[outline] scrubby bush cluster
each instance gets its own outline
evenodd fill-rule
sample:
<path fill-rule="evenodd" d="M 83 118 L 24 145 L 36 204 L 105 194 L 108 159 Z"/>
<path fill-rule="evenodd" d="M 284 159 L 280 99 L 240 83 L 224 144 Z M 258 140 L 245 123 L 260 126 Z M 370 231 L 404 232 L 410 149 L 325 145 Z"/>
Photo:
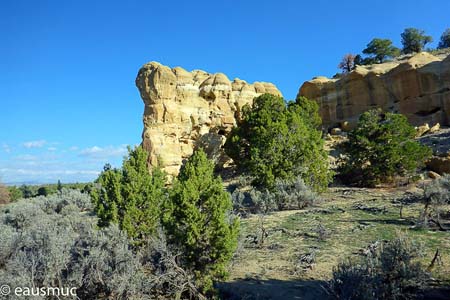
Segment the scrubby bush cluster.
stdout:
<path fill-rule="evenodd" d="M 7 187 L 1 183 L 0 184 L 0 205 L 2 204 L 6 204 L 10 202 L 10 193 Z"/>
<path fill-rule="evenodd" d="M 333 271 L 333 277 L 329 284 L 329 291 L 336 299 L 361 300 L 394 300 L 413 299 L 418 289 L 428 277 L 427 273 L 423 269 L 417 259 L 422 254 L 419 246 L 413 243 L 405 236 L 399 235 L 397 238 L 384 244 L 359 260 L 350 260 L 340 263 Z"/>
<path fill-rule="evenodd" d="M 202 297 L 195 284 L 193 276 L 178 265 L 176 258 L 178 250 L 166 242 L 163 235 L 159 234 L 148 240 L 144 247 L 136 252 L 130 245 L 130 240 L 125 232 L 121 231 L 115 224 L 99 230 L 96 228 L 97 218 L 91 214 L 91 201 L 88 195 L 75 191 L 64 190 L 59 194 L 46 197 L 37 197 L 31 200 L 22 200 L 2 208 L 0 218 L 0 276 L 2 283 L 14 287 L 76 287 L 78 298 L 83 299 L 173 299 L 192 296 L 193 299 Z M 46 297 L 36 297 L 36 299 L 49 299 Z"/>
<path fill-rule="evenodd" d="M 441 229 L 443 229 L 440 218 L 442 206 L 450 203 L 450 174 L 446 174 L 439 178 L 434 180 L 430 183 L 424 187 L 424 191 L 423 195 L 422 200 L 424 204 L 424 209 L 421 216 L 421 221 L 424 226 L 428 226 L 429 221 L 433 222 Z"/>
<path fill-rule="evenodd" d="M 414 138 L 416 133 L 414 128 L 409 124 L 405 116 L 398 114 L 388 112 L 384 113 L 380 110 L 372 110 L 362 114 L 356 128 L 349 133 L 348 140 L 341 145 L 343 156 L 339 170 L 342 178 L 345 182 L 362 186 L 374 186 L 381 183 L 390 183 L 394 182 L 397 176 L 409 176 L 413 175 L 417 168 L 423 166 L 426 159 L 431 156 L 431 149 L 425 146 L 420 145 Z"/>
<path fill-rule="evenodd" d="M 53 184 L 37 185 L 28 185 L 24 184 L 20 186 L 9 186 L 8 188 L 10 196 L 12 202 L 22 198 L 30 198 L 38 196 L 45 196 L 57 193 L 57 192 L 61 191 L 62 188 L 79 190 L 85 192 L 89 192 L 92 187 L 92 183 L 61 183 L 59 180 L 58 183 Z"/>
<path fill-rule="evenodd" d="M 246 213 L 248 211 L 255 213 L 266 213 L 279 210 L 300 209 L 314 204 L 319 198 L 318 194 L 308 187 L 300 176 L 298 176 L 292 180 L 282 179 L 277 179 L 275 182 L 275 187 L 272 191 L 267 189 L 259 190 L 253 187 L 241 186 L 234 186 L 230 192 L 232 197 L 234 210 L 238 212 Z"/>
<path fill-rule="evenodd" d="M 5 285 L 30 287 L 76 287 L 79 299 L 203 299 L 214 294 L 213 281 L 226 276 L 226 267 L 236 248 L 239 223 L 230 213 L 232 204 L 230 196 L 223 188 L 221 180 L 213 174 L 214 165 L 207 158 L 204 152 L 198 151 L 186 162 L 172 188 L 166 188 L 164 174 L 158 170 L 149 173 L 147 167 L 147 153 L 140 147 L 130 149 L 121 169 L 116 169 L 106 166 L 93 189 L 93 201 L 87 193 L 63 189 L 57 194 L 24 199 L 2 207 L 0 211 L 0 277 Z"/>
<path fill-rule="evenodd" d="M 225 145 L 226 152 L 234 161 L 241 170 L 254 178 L 253 185 L 274 190 L 276 179 L 282 179 L 291 180 L 299 176 L 310 186 L 315 190 L 322 190 L 326 188 L 331 179 L 331 174 L 328 168 L 327 155 L 323 148 L 322 132 L 317 129 L 321 122 L 318 113 L 318 104 L 301 96 L 294 102 L 286 104 L 283 98 L 268 94 L 264 94 L 254 99 L 253 108 L 245 106 L 242 112 L 242 119 L 229 135 Z"/>
<path fill-rule="evenodd" d="M 3 208 L 0 217 L 0 276 L 3 284 L 7 284 L 13 287 L 19 286 L 40 287 L 44 286 L 61 287 L 77 287 L 78 296 L 83 299 L 96 299 L 101 296 L 105 297 L 114 295 L 119 299 L 125 299 L 134 289 L 131 285 L 135 284 L 135 273 L 138 267 L 138 262 L 128 248 L 127 237 L 115 227 L 111 227 L 100 231 L 95 230 L 96 218 L 85 212 L 91 206 L 89 197 L 76 191 L 65 191 L 60 194 L 47 197 L 40 197 L 30 200 L 22 200 Z"/>

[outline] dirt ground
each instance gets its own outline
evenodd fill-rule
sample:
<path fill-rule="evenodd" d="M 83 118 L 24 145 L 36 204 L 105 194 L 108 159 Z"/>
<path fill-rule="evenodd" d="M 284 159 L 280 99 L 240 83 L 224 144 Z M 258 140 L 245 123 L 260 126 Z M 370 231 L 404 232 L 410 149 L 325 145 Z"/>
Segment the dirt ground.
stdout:
<path fill-rule="evenodd" d="M 450 232 L 431 229 L 418 229 L 416 224 L 423 207 L 419 201 L 404 201 L 405 196 L 421 193 L 417 184 L 396 189 L 370 189 L 334 187 L 321 196 L 322 200 L 314 206 L 303 210 L 297 210 L 276 212 L 265 215 L 253 215 L 241 220 L 241 236 L 237 254 L 231 267 L 229 280 L 218 285 L 224 299 L 271 299 L 278 300 L 301 299 L 329 299 L 326 289 L 326 282 L 331 278 L 333 269 L 339 262 L 349 257 L 361 256 L 371 244 L 392 239 L 401 232 L 423 246 L 424 251 L 421 262 L 425 267 L 429 265 L 438 248 L 441 255 L 441 262 L 431 271 L 435 284 L 446 285 L 450 284 Z M 428 291 L 423 299 L 450 299 L 450 294 L 447 289 L 435 290 Z M 450 213 L 450 206 L 446 208 Z"/>

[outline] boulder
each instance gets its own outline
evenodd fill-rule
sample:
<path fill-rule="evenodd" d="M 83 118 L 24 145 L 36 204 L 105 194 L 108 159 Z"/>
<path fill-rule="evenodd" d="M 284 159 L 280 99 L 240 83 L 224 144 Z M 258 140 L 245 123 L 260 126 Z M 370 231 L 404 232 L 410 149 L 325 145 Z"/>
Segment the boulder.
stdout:
<path fill-rule="evenodd" d="M 416 130 L 416 137 L 420 137 L 422 136 L 430 130 L 429 124 L 428 123 L 424 123 L 426 124 L 419 126 L 415 128 Z"/>
<path fill-rule="evenodd" d="M 429 171 L 428 174 L 428 176 L 432 179 L 437 179 L 441 177 L 442 176 L 437 173 L 433 171 Z"/>

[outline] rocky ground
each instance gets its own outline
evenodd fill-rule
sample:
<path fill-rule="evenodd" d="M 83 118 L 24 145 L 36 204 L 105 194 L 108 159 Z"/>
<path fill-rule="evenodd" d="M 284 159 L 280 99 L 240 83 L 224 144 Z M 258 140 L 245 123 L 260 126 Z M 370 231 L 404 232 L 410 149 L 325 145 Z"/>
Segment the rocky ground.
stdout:
<path fill-rule="evenodd" d="M 422 262 L 425 267 L 429 265 L 437 249 L 441 254 L 441 263 L 432 269 L 434 281 L 430 284 L 450 284 L 450 232 L 420 229 L 415 226 L 423 206 L 413 195 L 421 193 L 420 185 L 425 182 L 396 189 L 367 189 L 338 187 L 330 188 L 328 192 L 322 195 L 322 200 L 313 207 L 303 210 L 275 212 L 264 216 L 254 215 L 242 220 L 242 230 L 240 246 L 230 271 L 231 278 L 219 286 L 227 299 L 277 299 L 281 300 L 300 299 L 327 299 L 326 282 L 332 275 L 333 267 L 346 258 L 363 255 L 368 248 L 392 238 L 399 232 L 405 233 L 412 239 L 422 244 L 425 250 Z M 448 299 L 450 290 L 442 289 L 426 293 L 425 299 Z M 450 215 L 450 206 L 446 208 Z"/>

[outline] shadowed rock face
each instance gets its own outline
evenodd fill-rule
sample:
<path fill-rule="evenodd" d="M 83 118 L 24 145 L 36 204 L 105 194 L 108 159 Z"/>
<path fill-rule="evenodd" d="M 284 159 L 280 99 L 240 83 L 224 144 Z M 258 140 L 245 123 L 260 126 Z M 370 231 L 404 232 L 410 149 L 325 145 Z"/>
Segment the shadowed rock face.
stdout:
<path fill-rule="evenodd" d="M 209 157 L 220 161 L 223 157 L 222 147 L 225 141 L 225 136 L 236 123 L 236 119 L 240 117 L 241 108 L 246 104 L 252 104 L 254 98 L 264 93 L 268 93 L 281 96 L 280 92 L 273 84 L 264 82 L 257 82 L 249 84 L 243 80 L 237 79 L 230 81 L 223 73 L 210 74 L 200 70 L 189 72 L 179 67 L 173 69 L 156 62 L 151 62 L 146 64 L 140 69 L 136 79 L 136 84 L 145 105 L 143 120 L 144 128 L 142 136 L 144 148 L 150 153 L 149 160 L 151 166 L 161 166 L 169 175 L 176 176 L 184 159 L 190 156 L 196 147 L 200 146 L 206 150 Z"/>
<path fill-rule="evenodd" d="M 356 124 L 360 114 L 368 110 L 379 107 L 386 110 L 406 115 L 410 122 L 415 125 L 441 123 L 439 124 L 450 126 L 450 56 L 442 58 L 423 52 L 402 60 L 369 66 L 359 66 L 351 72 L 338 79 L 329 79 L 325 77 L 318 77 L 304 83 L 299 90 L 299 95 L 316 100 L 320 106 L 320 112 L 325 127 L 330 128 L 347 121 L 352 125 Z"/>

